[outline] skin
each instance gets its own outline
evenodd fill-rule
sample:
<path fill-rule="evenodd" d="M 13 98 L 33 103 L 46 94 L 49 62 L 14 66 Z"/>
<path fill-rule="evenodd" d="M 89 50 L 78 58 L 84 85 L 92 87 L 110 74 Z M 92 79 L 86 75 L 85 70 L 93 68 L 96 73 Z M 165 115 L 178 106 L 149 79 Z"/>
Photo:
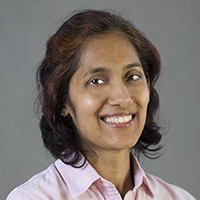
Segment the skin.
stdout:
<path fill-rule="evenodd" d="M 144 127 L 146 117 L 146 113 L 149 100 L 149 85 L 144 74 L 144 72 L 136 51 L 132 44 L 128 41 L 122 33 L 114 33 L 99 38 L 93 39 L 88 43 L 81 57 L 80 66 L 73 76 L 70 82 L 69 92 L 69 96 L 74 109 L 72 109 L 66 102 L 66 108 L 64 112 L 71 115 L 87 150 L 95 152 L 98 158 L 92 153 L 87 153 L 87 159 L 100 175 L 107 180 L 112 182 L 116 187 L 123 198 L 127 191 L 134 187 L 134 183 L 131 177 L 130 162 L 130 148 L 136 144 Z"/>

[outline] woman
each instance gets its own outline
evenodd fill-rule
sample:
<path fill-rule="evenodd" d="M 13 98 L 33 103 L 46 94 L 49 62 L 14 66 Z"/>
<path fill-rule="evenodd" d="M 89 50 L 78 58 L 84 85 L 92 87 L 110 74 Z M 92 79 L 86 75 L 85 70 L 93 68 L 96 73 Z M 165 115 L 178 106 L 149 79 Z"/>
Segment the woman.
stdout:
<path fill-rule="evenodd" d="M 27 200 L 31 199 L 44 200 L 48 199 L 57 200 L 108 199 L 106 200 L 119 199 L 176 200 L 180 199 L 190 200 L 194 199 L 191 195 L 182 189 L 169 184 L 158 178 L 145 173 L 140 166 L 135 156 L 144 155 L 151 157 L 157 154 L 161 148 L 160 143 L 161 138 L 160 129 L 155 120 L 156 115 L 159 104 L 159 98 L 154 87 L 160 72 L 160 61 L 159 54 L 155 48 L 131 23 L 120 16 L 107 11 L 93 10 L 86 10 L 73 14 L 48 41 L 46 55 L 37 72 L 37 76 L 40 105 L 43 114 L 40 122 L 40 126 L 44 143 L 47 148 L 57 160 L 49 168 L 33 177 L 27 182 L 13 190 L 7 199 L 10 200 L 14 199 Z"/>

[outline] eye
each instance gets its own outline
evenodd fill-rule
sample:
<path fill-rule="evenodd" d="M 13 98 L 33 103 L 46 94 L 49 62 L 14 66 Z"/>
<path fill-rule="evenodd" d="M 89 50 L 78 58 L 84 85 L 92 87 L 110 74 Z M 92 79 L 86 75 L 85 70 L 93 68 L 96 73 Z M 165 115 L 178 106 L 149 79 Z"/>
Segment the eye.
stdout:
<path fill-rule="evenodd" d="M 129 75 L 127 78 L 128 82 L 129 80 L 132 81 L 130 80 L 137 81 L 141 76 L 139 74 L 131 74 L 133 75 Z"/>
<path fill-rule="evenodd" d="M 99 78 L 95 78 L 95 79 L 90 80 L 88 84 L 93 85 L 100 85 L 105 83 L 105 81 Z"/>

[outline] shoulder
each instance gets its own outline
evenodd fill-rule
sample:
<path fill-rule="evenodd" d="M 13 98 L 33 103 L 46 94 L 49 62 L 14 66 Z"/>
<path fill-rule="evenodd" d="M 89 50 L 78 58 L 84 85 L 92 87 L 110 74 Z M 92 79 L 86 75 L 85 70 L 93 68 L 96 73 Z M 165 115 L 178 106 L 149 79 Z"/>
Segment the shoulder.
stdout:
<path fill-rule="evenodd" d="M 147 179 L 149 184 L 157 197 L 160 197 L 157 199 L 166 199 L 164 198 L 168 197 L 168 200 L 180 200 L 178 199 L 185 200 L 195 200 L 195 198 L 189 193 L 185 190 L 179 187 L 172 184 L 170 184 L 159 178 L 153 175 L 147 174 L 146 175 Z"/>
<path fill-rule="evenodd" d="M 35 175 L 27 181 L 21 185 L 17 187 L 8 195 L 7 200 L 30 200 L 34 199 L 41 200 L 49 199 L 50 198 L 46 198 L 49 197 L 51 198 L 52 195 L 55 195 L 53 191 L 55 191 L 56 188 L 60 188 L 63 183 L 58 171 L 57 170 L 54 163 L 45 170 Z"/>

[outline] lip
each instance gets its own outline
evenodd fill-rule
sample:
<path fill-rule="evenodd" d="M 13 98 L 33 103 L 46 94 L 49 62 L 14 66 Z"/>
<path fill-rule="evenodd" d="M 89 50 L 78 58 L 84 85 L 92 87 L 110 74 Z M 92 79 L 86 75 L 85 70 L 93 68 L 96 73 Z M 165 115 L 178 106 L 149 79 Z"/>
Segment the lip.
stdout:
<path fill-rule="evenodd" d="M 100 117 L 101 121 L 107 125 L 107 126 L 115 128 L 125 128 L 131 126 L 133 124 L 135 117 L 135 113 L 116 113 L 114 114 L 104 115 Z M 114 118 L 119 119 L 121 117 L 128 117 L 128 119 L 131 115 L 131 120 L 123 123 L 117 122 L 119 123 L 113 122 L 108 122 L 108 119 L 106 122 L 105 118 Z"/>

